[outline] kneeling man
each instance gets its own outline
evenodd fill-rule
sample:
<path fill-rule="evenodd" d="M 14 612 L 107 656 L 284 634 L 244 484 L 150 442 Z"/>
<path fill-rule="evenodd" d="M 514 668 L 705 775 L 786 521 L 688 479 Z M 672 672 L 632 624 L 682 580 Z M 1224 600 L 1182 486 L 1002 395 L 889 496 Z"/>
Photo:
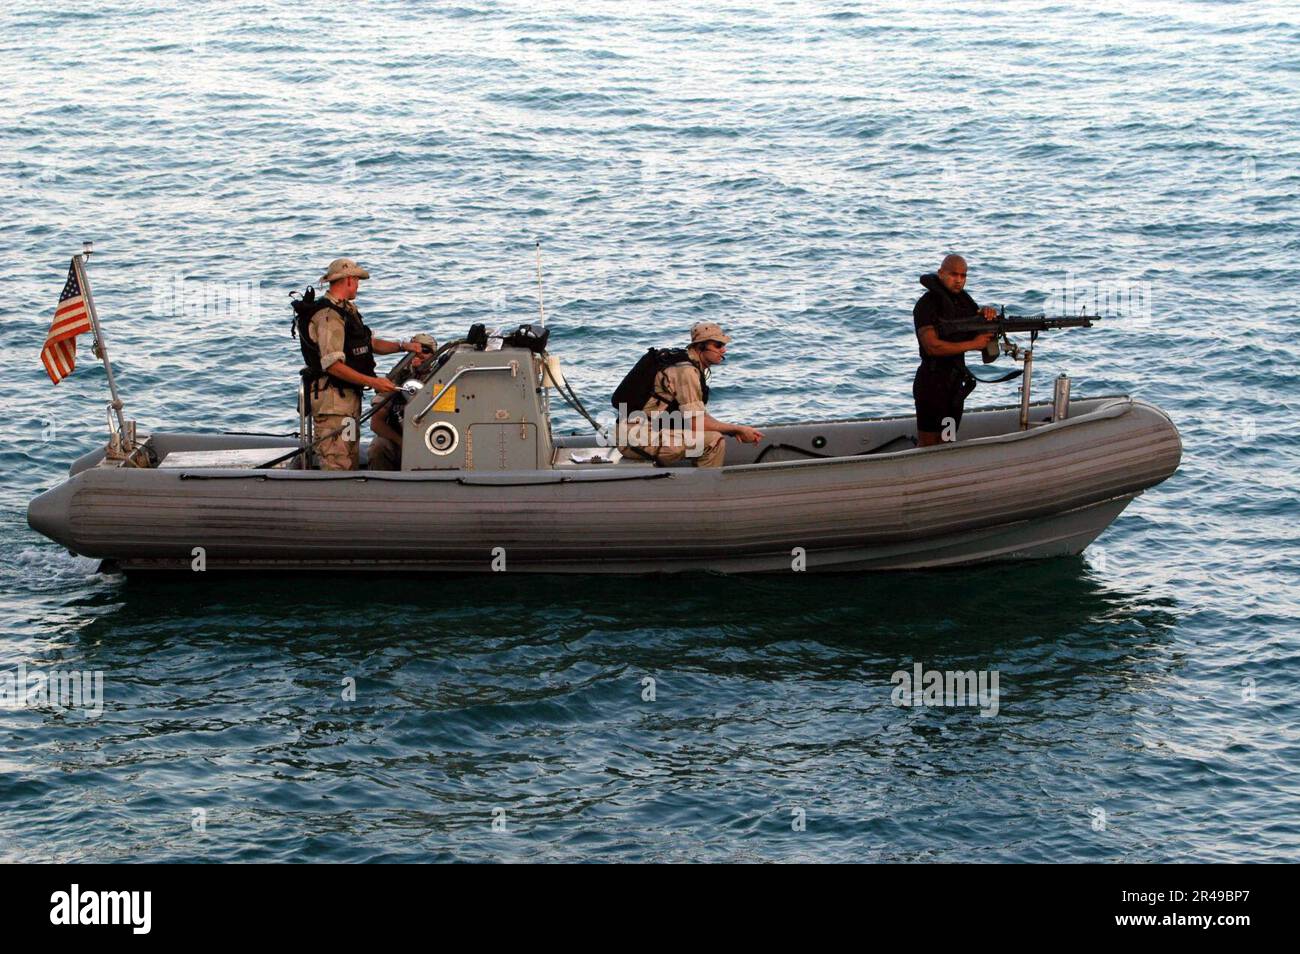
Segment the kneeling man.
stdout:
<path fill-rule="evenodd" d="M 626 422 L 626 442 L 619 450 L 626 455 L 652 460 L 659 465 L 669 465 L 690 458 L 700 467 L 722 467 L 725 455 L 725 436 L 732 436 L 744 443 L 758 443 L 764 435 L 752 427 L 719 421 L 707 413 L 708 393 L 707 375 L 710 368 L 723 362 L 730 338 L 717 323 L 699 321 L 691 328 L 691 342 L 685 352 L 676 351 L 677 360 L 667 363 L 655 374 L 651 391 L 642 408 L 643 418 Z"/>

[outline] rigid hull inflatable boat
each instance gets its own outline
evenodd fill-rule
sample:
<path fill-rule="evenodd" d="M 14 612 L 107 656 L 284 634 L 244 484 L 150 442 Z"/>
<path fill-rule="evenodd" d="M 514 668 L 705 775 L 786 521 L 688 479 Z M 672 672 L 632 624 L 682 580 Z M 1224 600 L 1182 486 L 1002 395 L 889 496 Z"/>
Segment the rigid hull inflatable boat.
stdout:
<path fill-rule="evenodd" d="M 1174 474 L 1182 452 L 1177 430 L 1162 410 L 1132 397 L 1085 398 L 967 412 L 957 442 L 918 449 L 913 416 L 764 425 L 758 446 L 729 442 L 725 468 L 658 467 L 603 445 L 598 436 L 552 436 L 547 397 L 556 388 L 570 396 L 553 359 L 528 346 L 489 350 L 458 342 L 412 384 L 404 422 L 401 472 L 327 472 L 308 468 L 299 439 L 155 432 L 134 443 L 133 461 L 100 449 L 74 462 L 69 480 L 34 499 L 28 510 L 29 525 L 77 554 L 102 559 L 126 571 L 209 570 L 529 571 L 571 573 L 852 571 L 913 569 L 1079 554 L 1137 495 Z"/>

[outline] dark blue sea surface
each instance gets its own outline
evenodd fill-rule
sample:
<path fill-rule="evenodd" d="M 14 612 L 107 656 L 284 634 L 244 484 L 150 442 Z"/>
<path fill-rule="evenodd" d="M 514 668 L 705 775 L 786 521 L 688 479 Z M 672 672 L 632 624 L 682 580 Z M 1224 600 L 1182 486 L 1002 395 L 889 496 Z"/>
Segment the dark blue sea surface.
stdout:
<path fill-rule="evenodd" d="M 1291 3 L 956 3 L 928 12 L 907 4 L 376 3 L 340 20 L 321 7 L 267 2 L 208 6 L 161 1 L 137 6 L 8 4 L 0 36 L 0 205 L 5 211 L 1 352 L 13 386 L 0 440 L 0 673 L 102 672 L 102 713 L 37 705 L 0 707 L 0 857 L 10 860 L 494 860 L 1289 861 L 1300 855 L 1298 715 L 1296 264 L 1300 246 L 1300 11 Z M 710 407 L 721 418 L 753 424 L 911 412 L 916 279 L 949 250 L 966 254 L 976 300 L 1031 313 L 1073 288 L 1123 317 L 1040 340 L 1039 385 L 1068 370 L 1076 395 L 1132 393 L 1167 410 L 1186 444 L 1180 472 L 1136 500 L 1081 558 L 933 573 L 767 577 L 199 577 L 127 581 L 31 532 L 25 505 L 104 438 L 104 374 L 83 338 L 76 374 L 52 387 L 37 359 L 71 255 L 95 240 L 89 272 L 127 410 L 145 428 L 287 432 L 296 428 L 297 345 L 289 336 L 288 294 L 345 254 L 372 270 L 358 303 L 379 334 L 459 337 L 473 321 L 501 327 L 537 318 L 535 243 L 541 241 L 550 344 L 586 403 L 596 408 L 645 346 L 681 344 L 694 320 L 720 320 L 734 337 Z M 997 672 L 999 708 L 895 706 L 893 673 L 923 669 Z M 969 405 L 1012 404 L 1015 385 L 981 385 Z M 579 430 L 581 418 L 557 403 L 556 429 Z"/>

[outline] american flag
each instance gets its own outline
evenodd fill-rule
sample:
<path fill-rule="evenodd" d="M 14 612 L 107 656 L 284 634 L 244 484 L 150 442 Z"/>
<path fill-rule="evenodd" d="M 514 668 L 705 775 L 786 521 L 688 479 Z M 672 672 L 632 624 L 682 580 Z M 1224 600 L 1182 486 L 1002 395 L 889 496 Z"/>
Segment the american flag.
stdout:
<path fill-rule="evenodd" d="M 77 263 L 74 257 L 69 268 L 67 280 L 58 301 L 54 318 L 41 353 L 41 359 L 52 382 L 57 384 L 75 369 L 76 336 L 92 329 L 82 287 L 77 274 Z"/>

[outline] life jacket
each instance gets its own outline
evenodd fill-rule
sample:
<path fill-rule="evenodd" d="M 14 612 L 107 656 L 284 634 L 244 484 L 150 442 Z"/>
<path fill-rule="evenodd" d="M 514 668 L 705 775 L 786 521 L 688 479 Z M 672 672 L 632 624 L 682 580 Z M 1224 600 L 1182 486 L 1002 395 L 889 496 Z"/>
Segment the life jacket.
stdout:
<path fill-rule="evenodd" d="M 371 341 L 372 333 L 356 310 L 336 305 L 324 295 L 316 297 L 314 287 L 308 286 L 301 298 L 291 302 L 295 315 L 292 332 L 298 339 L 306 367 L 302 373 L 304 380 L 313 382 L 313 393 L 318 393 L 323 378 L 328 377 L 323 386 L 333 386 L 343 393 L 354 391 L 359 393 L 362 388 L 331 375 L 321 365 L 320 347 L 310 338 L 309 327 L 312 317 L 323 308 L 330 307 L 340 314 L 344 321 L 344 364 L 366 377 L 374 377 L 376 369 Z"/>
<path fill-rule="evenodd" d="M 680 405 L 674 396 L 663 394 L 657 395 L 654 389 L 658 374 L 666 368 L 691 360 L 688 351 L 680 348 L 666 349 L 649 348 L 638 360 L 614 391 L 611 401 L 613 408 L 630 412 L 642 411 L 652 396 L 656 396 L 667 404 L 666 411 L 673 412 L 680 409 Z M 704 372 L 691 362 L 699 374 L 703 402 L 707 404 L 709 397 L 709 388 Z"/>
<path fill-rule="evenodd" d="M 935 328 L 940 339 L 946 341 L 960 341 L 970 337 L 969 333 L 950 333 L 945 327 L 945 323 L 976 316 L 979 311 L 977 304 L 964 290 L 954 295 L 945 288 L 936 274 L 931 273 L 920 277 L 920 283 L 929 291 L 926 296 L 938 305 L 940 316 Z"/>
<path fill-rule="evenodd" d="M 964 290 L 954 295 L 945 288 L 936 274 L 931 273 L 920 276 L 920 283 L 928 290 L 922 300 L 928 298 L 938 305 L 939 318 L 934 327 L 937 335 L 942 341 L 960 341 L 968 339 L 971 334 L 950 331 L 946 326 L 948 322 L 974 317 L 980 312 L 977 304 Z M 937 357 L 926 354 L 924 348 L 920 346 L 921 366 L 918 373 L 940 381 L 944 390 L 959 391 L 963 399 L 973 391 L 978 382 L 966 367 L 964 354 Z"/>

